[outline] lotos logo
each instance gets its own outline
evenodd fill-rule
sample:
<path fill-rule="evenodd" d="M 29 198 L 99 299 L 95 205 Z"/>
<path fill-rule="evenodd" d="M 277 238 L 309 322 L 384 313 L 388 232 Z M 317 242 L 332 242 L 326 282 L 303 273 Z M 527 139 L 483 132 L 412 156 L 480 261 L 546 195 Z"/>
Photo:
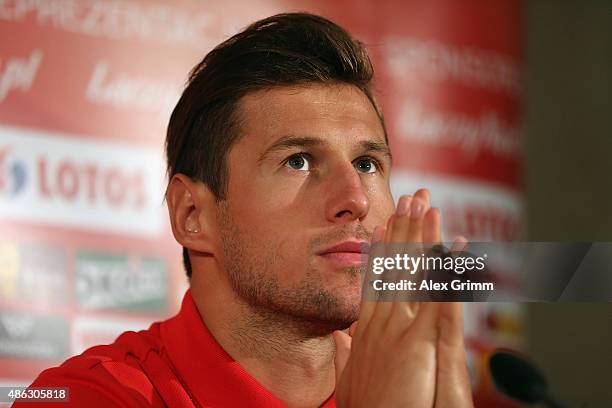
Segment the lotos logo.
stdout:
<path fill-rule="evenodd" d="M 163 161 L 159 152 L 140 146 L 133 146 L 30 130 L 4 127 L 0 126 L 0 218 L 38 222 L 66 227 L 91 229 L 150 236 L 161 233 L 163 217 L 161 203 L 163 195 Z"/>
<path fill-rule="evenodd" d="M 38 200 L 54 200 L 67 203 L 80 201 L 88 205 L 98 206 L 103 205 L 118 208 L 123 207 L 134 210 L 139 210 L 143 208 L 146 198 L 143 169 L 126 169 L 116 165 L 105 166 L 96 160 L 77 160 L 69 158 L 57 158 L 41 153 L 35 155 L 27 162 L 16 158 L 8 146 L 0 149 L 0 196 L 13 198 L 23 192 L 29 180 L 28 174 L 32 174 L 33 192 Z"/>
<path fill-rule="evenodd" d="M 51 159 L 45 156 L 39 156 L 36 161 L 36 168 L 38 181 L 37 186 L 39 197 L 44 200 L 60 200 L 66 202 L 79 202 L 89 206 L 107 206 L 118 209 L 123 208 L 130 210 L 141 210 L 145 205 L 146 197 L 143 168 L 129 169 L 119 165 L 104 165 L 97 160 L 90 160 L 86 161 L 67 158 L 56 160 Z"/>
<path fill-rule="evenodd" d="M 4 196 L 13 197 L 19 194 L 23 190 L 27 183 L 28 177 L 27 169 L 25 163 L 11 156 L 10 151 L 11 151 L 10 147 L 5 147 L 0 150 L 0 196 Z"/>

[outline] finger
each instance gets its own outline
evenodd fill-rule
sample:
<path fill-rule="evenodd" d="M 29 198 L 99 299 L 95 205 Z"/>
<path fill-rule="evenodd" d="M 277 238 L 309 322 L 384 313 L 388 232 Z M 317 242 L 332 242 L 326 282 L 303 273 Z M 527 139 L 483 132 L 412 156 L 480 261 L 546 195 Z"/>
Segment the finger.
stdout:
<path fill-rule="evenodd" d="M 441 234 L 441 218 L 439 209 L 435 208 L 430 208 L 426 213 L 424 217 L 423 228 L 423 239 L 424 243 L 423 245 L 426 253 L 433 255 L 432 249 L 434 245 L 440 244 L 442 239 Z M 427 279 L 431 276 L 435 275 L 435 271 L 430 271 L 424 268 L 419 271 L 415 277 L 417 282 L 421 282 L 425 279 Z M 420 300 L 424 300 L 431 299 L 431 293 L 422 293 Z"/>
<path fill-rule="evenodd" d="M 424 218 L 423 233 L 423 241 L 430 246 L 438 244 L 441 242 L 441 219 L 440 212 L 438 208 L 430 208 L 426 213 Z"/>
<path fill-rule="evenodd" d="M 457 236 L 454 240 L 452 245 L 451 247 L 451 251 L 453 255 L 457 255 L 467 250 L 468 248 L 468 242 L 466 238 L 462 236 Z"/>
<path fill-rule="evenodd" d="M 388 329 L 394 331 L 403 331 L 409 327 L 413 322 L 417 314 L 418 306 L 418 302 L 414 302 L 406 300 L 396 295 L 396 299 L 392 302 L 392 306 L 389 319 L 387 325 Z"/>
<path fill-rule="evenodd" d="M 467 408 L 473 407 L 471 388 L 464 343 L 463 326 L 463 304 L 456 302 L 448 302 L 440 305 L 439 318 L 439 336 L 437 350 L 438 354 L 437 361 L 437 382 L 440 392 L 436 393 L 436 399 L 435 406 L 443 407 L 448 406 Z"/>
<path fill-rule="evenodd" d="M 402 243 L 406 242 L 406 235 L 410 225 L 410 213 L 412 198 L 412 196 L 404 195 L 399 198 L 396 212 L 390 220 L 390 224 L 387 229 L 388 230 L 386 243 Z"/>
<path fill-rule="evenodd" d="M 347 334 L 342 331 L 337 330 L 332 333 L 333 339 L 335 343 L 336 351 L 334 358 L 335 376 L 337 385 L 348 361 L 350 355 L 351 345 L 351 337 Z"/>
<path fill-rule="evenodd" d="M 389 217 L 385 229 L 384 242 L 388 242 L 390 241 L 390 237 L 393 229 L 393 226 L 395 222 L 395 218 L 397 217 L 396 212 Z"/>
<path fill-rule="evenodd" d="M 425 189 L 419 189 L 413 197 L 407 196 L 406 200 L 398 202 L 398 215 L 393 226 L 393 231 L 391 235 L 391 241 L 398 243 L 420 243 L 416 248 L 414 245 L 407 245 L 405 249 L 411 252 L 418 252 L 423 241 L 422 227 L 424 214 L 421 213 L 426 207 L 428 210 L 430 199 L 429 191 Z M 415 302 L 408 302 L 406 296 L 408 295 L 402 291 L 396 291 L 394 298 L 394 306 L 392 310 L 393 320 L 394 325 L 402 329 L 408 327 L 414 319 L 416 312 Z M 399 281 L 401 277 L 401 272 L 396 274 L 395 281 Z M 403 205 L 402 212 L 399 208 Z M 414 215 L 413 210 L 417 211 Z M 403 216 L 399 216 L 400 212 Z"/>
<path fill-rule="evenodd" d="M 439 329 L 439 336 L 440 342 L 445 344 L 454 348 L 460 347 L 459 348 L 463 349 L 463 305 L 459 302 L 445 302 L 440 305 L 438 325 Z"/>
<path fill-rule="evenodd" d="M 357 329 L 358 323 L 358 321 L 354 321 L 349 328 L 348 332 L 349 336 L 353 337 Z"/>
<path fill-rule="evenodd" d="M 370 315 L 367 315 L 369 302 L 377 300 L 377 294 L 373 287 L 372 282 L 375 280 L 380 278 L 380 275 L 374 273 L 374 262 L 380 258 L 384 258 L 385 252 L 384 254 L 385 247 L 383 244 L 383 238 L 386 232 L 384 228 L 377 226 L 374 230 L 372 235 L 368 257 L 368 264 L 364 278 L 362 289 L 362 307 L 360 311 L 360 320 L 369 319 Z"/>
<path fill-rule="evenodd" d="M 416 302 L 408 301 L 410 295 L 403 291 L 399 290 L 394 292 L 394 300 L 389 323 L 390 328 L 394 328 L 398 330 L 403 330 L 411 325 L 416 315 Z M 410 196 L 402 196 L 398 205 L 398 210 L 391 236 L 391 242 L 406 244 L 409 240 L 407 238 L 411 223 L 410 214 L 410 207 L 413 198 Z M 409 271 L 397 270 L 392 278 L 396 282 L 401 281 L 403 273 L 408 275 Z M 402 245 L 403 249 L 413 250 L 414 248 Z M 396 256 L 393 252 L 390 256 Z M 398 250 L 401 249 L 396 246 Z"/>
<path fill-rule="evenodd" d="M 428 205 L 426 201 L 419 197 L 414 196 L 411 201 L 410 216 L 409 214 L 410 221 L 407 232 L 405 238 L 405 242 L 423 243 L 423 221 L 425 213 L 429 210 Z"/>
<path fill-rule="evenodd" d="M 368 324 L 367 331 L 371 330 L 373 332 L 379 332 L 385 330 L 390 317 L 394 302 L 393 301 L 394 293 L 388 293 L 388 291 L 380 294 L 382 295 L 376 303 L 372 316 Z M 386 281 L 395 279 L 395 270 L 391 271 L 392 277 L 384 280 Z"/>
<path fill-rule="evenodd" d="M 410 327 L 410 331 L 412 335 L 416 335 L 422 339 L 434 342 L 437 341 L 438 333 L 438 317 L 440 304 L 437 302 L 423 302 L 419 304 L 418 312 L 413 324 Z"/>
<path fill-rule="evenodd" d="M 387 234 L 386 238 L 387 242 L 397 242 L 401 243 L 408 242 L 422 242 L 422 235 L 412 233 L 412 239 L 410 233 L 410 225 L 412 219 L 420 220 L 422 214 L 429 209 L 430 203 L 430 192 L 426 189 L 420 189 L 415 192 L 414 196 L 406 195 L 399 198 L 396 212 L 389 220 L 387 227 Z M 419 210 L 419 213 L 414 215 L 410 213 L 414 210 L 413 209 Z M 418 205 L 413 203 L 414 199 L 419 199 Z"/>
<path fill-rule="evenodd" d="M 426 208 L 429 208 L 431 203 L 430 202 L 430 193 L 428 189 L 422 188 L 415 192 L 414 197 L 418 197 L 419 199 L 423 200 L 424 203 Z"/>
<path fill-rule="evenodd" d="M 419 195 L 414 197 L 411 203 L 410 218 L 410 223 L 406 235 L 405 242 L 410 244 L 406 245 L 406 249 L 410 252 L 412 256 L 418 257 L 423 252 L 423 225 L 425 212 L 429 209 L 425 207 L 428 205 L 427 197 L 423 198 L 423 193 L 421 192 L 427 190 L 418 190 Z M 423 271 L 420 267 L 418 271 L 412 271 L 410 272 L 417 275 L 413 275 L 413 279 L 418 280 L 423 277 Z"/>
<path fill-rule="evenodd" d="M 379 275 L 374 274 L 368 264 L 362 286 L 362 301 L 360 306 L 360 310 L 358 322 L 355 332 L 355 337 L 361 337 L 373 315 L 377 303 L 377 294 L 373 287 L 372 282 L 376 279 L 380 279 Z M 369 263 L 371 266 L 373 258 L 384 257 L 384 252 L 383 239 L 386 233 L 386 229 L 378 226 L 374 230 L 372 236 L 369 256 L 370 260 Z"/>
<path fill-rule="evenodd" d="M 416 247 L 415 250 L 420 250 L 422 246 L 422 243 L 427 242 L 424 236 L 425 216 L 429 211 L 430 207 L 430 193 L 428 189 L 422 188 L 416 191 L 414 195 L 415 200 L 411 203 L 411 224 L 407 235 L 408 242 L 413 242 L 421 244 Z"/>
<path fill-rule="evenodd" d="M 384 245 L 380 245 L 382 252 L 381 256 L 386 257 L 391 257 L 395 256 L 393 244 L 393 234 L 401 233 L 401 223 L 406 218 L 406 212 L 409 207 L 411 196 L 402 196 L 398 201 L 398 205 L 395 213 L 389 218 L 385 232 Z M 377 293 L 378 297 L 366 329 L 373 332 L 384 330 L 391 314 L 395 293 L 387 290 Z M 385 270 L 382 275 L 378 275 L 377 279 L 381 279 L 385 282 L 393 282 L 397 281 L 399 271 L 395 268 L 389 270 Z"/>
<path fill-rule="evenodd" d="M 401 244 L 406 242 L 406 237 L 410 222 L 410 207 L 413 196 L 407 195 L 400 196 L 395 214 L 390 219 L 390 225 L 388 226 L 386 238 L 387 248 L 386 257 L 394 257 L 400 249 L 400 245 L 392 245 L 395 244 Z M 396 291 L 393 293 L 387 293 L 385 297 L 385 301 L 392 300 L 391 311 L 389 317 L 394 316 L 390 322 L 392 326 L 401 328 L 409 323 L 414 317 L 414 312 L 405 304 L 400 304 L 401 291 Z M 404 272 L 400 270 L 393 270 L 385 272 L 385 281 L 390 282 L 398 282 Z M 393 315 L 398 314 L 398 316 Z"/>

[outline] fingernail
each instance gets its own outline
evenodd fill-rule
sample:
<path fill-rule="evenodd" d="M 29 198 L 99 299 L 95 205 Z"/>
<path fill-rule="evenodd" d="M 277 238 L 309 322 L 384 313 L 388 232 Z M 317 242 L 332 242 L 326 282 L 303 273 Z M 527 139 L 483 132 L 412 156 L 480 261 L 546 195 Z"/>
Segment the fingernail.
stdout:
<path fill-rule="evenodd" d="M 411 216 L 411 218 L 416 219 L 421 217 L 423 212 L 424 206 L 421 200 L 417 198 L 413 199 L 415 200 L 412 200 L 410 212 Z"/>
<path fill-rule="evenodd" d="M 412 200 L 412 196 L 405 196 L 405 195 L 400 197 L 397 207 L 396 214 L 399 216 L 404 216 L 409 214 L 410 212 L 410 204 Z"/>
<path fill-rule="evenodd" d="M 466 238 L 463 236 L 458 236 L 454 239 L 451 250 L 454 252 L 460 252 L 464 251 L 467 247 L 468 242 Z"/>
<path fill-rule="evenodd" d="M 454 241 L 457 243 L 466 243 L 469 241 L 464 236 L 460 235 L 456 237 Z"/>

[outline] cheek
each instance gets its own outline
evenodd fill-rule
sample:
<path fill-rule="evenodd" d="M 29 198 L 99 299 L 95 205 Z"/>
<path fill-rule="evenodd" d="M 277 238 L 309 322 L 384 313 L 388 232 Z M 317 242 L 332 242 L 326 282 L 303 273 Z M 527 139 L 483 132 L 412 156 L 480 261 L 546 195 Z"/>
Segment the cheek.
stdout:
<path fill-rule="evenodd" d="M 238 226 L 243 238 L 248 240 L 250 248 L 259 249 L 263 252 L 273 252 L 279 257 L 285 254 L 292 254 L 292 258 L 303 252 L 306 247 L 305 234 L 308 225 L 312 224 L 312 220 L 308 219 L 306 211 L 313 211 L 300 200 L 288 200 L 280 195 L 274 194 L 250 196 L 244 195 L 249 199 L 239 200 L 233 200 L 229 212 L 232 218 L 232 223 Z"/>
<path fill-rule="evenodd" d="M 263 206 L 245 206 L 238 212 L 235 221 L 242 223 L 241 228 L 242 242 L 246 242 L 248 256 L 256 264 L 258 269 L 264 270 L 271 276 L 276 276 L 283 285 L 291 285 L 301 280 L 301 272 L 308 263 L 308 243 L 305 225 L 306 221 L 298 217 L 293 208 L 282 206 L 277 202 L 270 202 Z"/>
<path fill-rule="evenodd" d="M 244 180 L 241 189 L 234 192 L 234 197 L 238 198 L 236 202 L 236 208 L 243 219 L 252 219 L 256 221 L 273 224 L 277 223 L 279 227 L 291 228 L 299 226 L 301 222 L 305 224 L 314 222 L 312 218 L 316 211 L 316 207 L 320 200 L 315 200 L 311 198 L 320 194 L 308 181 L 306 177 L 295 174 L 288 176 L 253 177 L 248 181 Z"/>
<path fill-rule="evenodd" d="M 281 177 L 283 174 L 264 175 L 247 173 L 238 180 L 234 180 L 230 187 L 232 199 L 239 203 L 261 210 L 272 212 L 280 212 L 286 207 L 292 203 L 296 202 L 304 186 L 305 178 L 293 174 L 293 177 L 285 176 Z"/>
<path fill-rule="evenodd" d="M 244 194 L 244 200 L 235 200 L 232 206 L 232 212 L 235 216 L 235 219 L 240 222 L 245 226 L 249 225 L 253 229 L 257 229 L 263 232 L 270 230 L 276 230 L 280 228 L 285 224 L 287 227 L 295 221 L 297 214 L 296 204 L 299 200 L 289 200 L 284 196 L 275 192 L 271 192 L 266 194 L 257 193 L 251 194 Z"/>

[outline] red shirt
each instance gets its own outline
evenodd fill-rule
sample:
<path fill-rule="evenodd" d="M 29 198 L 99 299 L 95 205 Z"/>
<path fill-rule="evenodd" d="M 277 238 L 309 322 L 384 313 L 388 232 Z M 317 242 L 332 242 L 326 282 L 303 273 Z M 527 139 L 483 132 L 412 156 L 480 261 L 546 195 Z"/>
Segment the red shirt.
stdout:
<path fill-rule="evenodd" d="M 59 367 L 48 369 L 41 373 L 31 387 L 70 387 L 70 402 L 44 403 L 40 402 L 16 403 L 12 407 L 62 407 L 75 406 L 91 408 L 100 407 L 215 407 L 287 407 L 283 403 L 242 368 L 240 364 L 229 356 L 213 337 L 201 319 L 190 292 L 186 292 L 179 314 L 165 321 L 153 323 L 149 329 L 138 332 L 128 331 L 119 336 L 113 344 L 92 347 L 80 355 L 70 358 Z M 333 396 L 322 407 L 335 408 Z"/>

